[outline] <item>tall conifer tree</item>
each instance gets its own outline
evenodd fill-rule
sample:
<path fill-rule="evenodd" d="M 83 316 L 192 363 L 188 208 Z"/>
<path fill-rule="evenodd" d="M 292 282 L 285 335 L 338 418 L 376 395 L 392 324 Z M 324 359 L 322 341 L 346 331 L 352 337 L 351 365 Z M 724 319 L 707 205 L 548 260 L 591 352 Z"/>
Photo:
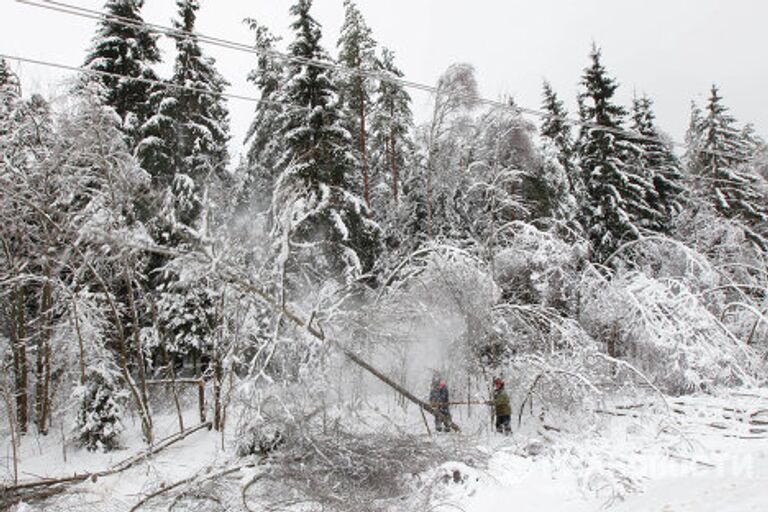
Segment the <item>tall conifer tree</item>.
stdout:
<path fill-rule="evenodd" d="M 641 148 L 640 164 L 645 172 L 646 177 L 652 180 L 653 190 L 649 192 L 646 199 L 649 204 L 657 213 L 657 220 L 653 229 L 663 232 L 669 232 L 673 216 L 682 210 L 685 190 L 684 181 L 679 161 L 674 154 L 670 145 L 660 142 L 661 136 L 656 126 L 655 115 L 652 108 L 653 102 L 646 96 L 633 100 L 632 121 L 632 130 L 642 137 L 636 143 Z"/>
<path fill-rule="evenodd" d="M 156 113 L 143 126 L 144 138 L 138 150 L 143 166 L 152 176 L 155 183 L 163 190 L 164 199 L 155 224 L 155 235 L 160 243 L 186 249 L 198 249 L 201 241 L 209 236 L 208 230 L 211 222 L 206 212 L 217 192 L 222 195 L 228 160 L 227 144 L 229 137 L 228 113 L 221 94 L 227 83 L 216 69 L 214 59 L 204 56 L 194 32 L 199 0 L 177 0 L 178 18 L 174 23 L 177 52 L 173 75 L 166 85 L 153 88 L 151 101 Z M 217 293 L 204 281 L 183 280 L 183 260 L 163 258 L 153 263 L 154 287 L 158 293 L 156 315 L 160 330 L 166 338 L 166 349 L 174 354 L 205 353 L 209 350 L 209 335 L 216 324 Z"/>
<path fill-rule="evenodd" d="M 129 78 L 157 80 L 157 76 L 151 67 L 160 61 L 160 53 L 157 47 L 157 37 L 144 26 L 140 11 L 143 6 L 144 0 L 107 0 L 105 10 L 108 15 L 101 21 L 85 61 L 85 68 L 118 76 L 99 75 L 94 78 L 104 86 L 106 93 L 106 104 L 114 108 L 121 119 L 124 131 L 129 137 L 134 146 L 138 141 L 140 128 L 150 114 L 149 97 L 150 83 Z"/>
<path fill-rule="evenodd" d="M 286 237 L 320 249 L 304 255 L 296 253 L 287 264 L 290 270 L 306 270 L 312 265 L 302 265 L 302 257 L 306 256 L 314 262 L 314 272 L 321 274 L 339 276 L 346 280 L 353 279 L 372 268 L 380 248 L 380 228 L 370 218 L 365 204 L 353 191 L 353 174 L 357 164 L 352 139 L 343 122 L 343 110 L 338 101 L 338 90 L 331 72 L 326 68 L 306 63 L 307 60 L 329 61 L 329 57 L 320 45 L 321 28 L 310 12 L 312 0 L 299 0 L 289 9 L 294 20 L 291 26 L 296 37 L 289 47 L 289 54 L 305 62 L 292 61 L 287 68 L 287 81 L 283 95 L 286 105 L 280 118 L 282 126 L 279 136 L 284 139 L 285 149 L 279 163 L 282 169 L 273 198 L 273 212 L 276 217 L 277 235 L 280 240 Z"/>
<path fill-rule="evenodd" d="M 407 164 L 408 153 L 414 151 L 410 135 L 413 128 L 413 117 L 411 109 L 411 98 L 403 86 L 395 82 L 382 80 L 378 85 L 371 124 L 373 147 L 371 153 L 373 183 L 389 183 L 391 198 L 397 203 L 401 190 L 402 174 Z M 377 62 L 377 67 L 380 72 L 394 79 L 402 78 L 403 74 L 394 61 L 394 53 L 384 47 L 381 57 Z"/>
<path fill-rule="evenodd" d="M 755 148 L 745 141 L 743 131 L 737 128 L 735 120 L 723 104 L 717 86 L 713 85 L 710 96 L 703 114 L 692 119 L 692 125 L 689 131 L 689 137 L 694 146 L 688 149 L 691 155 L 689 162 L 690 170 L 717 210 L 727 217 L 738 217 L 750 225 L 764 229 L 768 216 L 767 199 L 759 178 L 750 164 Z"/>
<path fill-rule="evenodd" d="M 592 63 L 585 71 L 582 81 L 584 90 L 581 94 L 582 116 L 593 126 L 586 126 L 582 130 L 579 152 L 586 188 L 584 219 L 592 245 L 592 258 L 596 261 L 602 261 L 624 242 L 637 238 L 643 227 L 650 226 L 655 213 L 646 202 L 647 192 L 653 185 L 642 177 L 636 164 L 640 149 L 616 130 L 623 130 L 623 123 L 627 113 L 625 109 L 612 101 L 618 85 L 608 74 L 601 61 L 601 52 L 594 47 L 591 56 Z"/>
<path fill-rule="evenodd" d="M 158 86 L 153 89 L 151 100 L 155 113 L 143 126 L 144 137 L 139 149 L 143 165 L 160 185 L 170 185 L 181 176 L 191 179 L 197 190 L 223 175 L 228 162 L 227 144 L 229 137 L 228 113 L 221 94 L 228 84 L 215 68 L 215 61 L 203 55 L 197 37 L 193 34 L 199 4 L 198 0 L 177 0 L 179 19 L 174 21 L 174 27 L 179 31 L 175 36 L 177 53 L 173 75 L 167 86 Z"/>
<path fill-rule="evenodd" d="M 368 120 L 372 106 L 371 95 L 373 86 L 370 79 L 359 74 L 350 74 L 341 79 L 340 90 L 343 104 L 346 110 L 347 128 L 356 142 L 357 156 L 362 176 L 362 195 L 366 205 L 370 206 L 370 170 L 368 148 Z M 364 69 L 370 70 L 374 68 L 376 43 L 372 36 L 372 31 L 367 25 L 362 14 L 353 0 L 344 0 L 345 16 L 337 46 L 339 50 L 338 61 L 348 68 L 359 70 Z"/>
<path fill-rule="evenodd" d="M 541 128 L 541 134 L 556 151 L 558 161 L 566 173 L 571 194 L 578 198 L 583 192 L 583 184 L 574 159 L 575 148 L 570 126 L 567 120 L 568 113 L 563 103 L 554 91 L 549 83 L 545 81 L 543 87 L 543 101 L 542 108 L 549 116 L 544 119 Z"/>
<path fill-rule="evenodd" d="M 284 150 L 283 138 L 276 136 L 280 129 L 281 102 L 284 68 L 284 62 L 271 54 L 279 40 L 264 26 L 252 19 L 245 20 L 255 34 L 256 46 L 261 52 L 257 60 L 257 67 L 249 73 L 247 80 L 257 87 L 262 101 L 257 105 L 254 118 L 246 134 L 246 143 L 248 147 L 245 161 L 244 200 L 255 200 L 259 203 L 267 202 L 271 199 L 272 191 L 280 170 L 277 163 Z"/>

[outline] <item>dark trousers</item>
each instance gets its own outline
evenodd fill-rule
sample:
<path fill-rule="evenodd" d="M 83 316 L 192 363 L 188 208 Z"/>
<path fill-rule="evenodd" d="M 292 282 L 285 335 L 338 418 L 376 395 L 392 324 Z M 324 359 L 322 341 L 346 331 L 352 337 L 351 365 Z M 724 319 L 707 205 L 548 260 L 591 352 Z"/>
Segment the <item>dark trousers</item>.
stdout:
<path fill-rule="evenodd" d="M 435 416 L 435 428 L 437 432 L 451 432 L 450 426 L 451 418 L 449 410 L 448 408 L 442 409 L 443 408 L 436 410 L 437 414 Z"/>
<path fill-rule="evenodd" d="M 511 433 L 511 415 L 497 415 L 495 425 L 497 432 L 507 434 Z"/>

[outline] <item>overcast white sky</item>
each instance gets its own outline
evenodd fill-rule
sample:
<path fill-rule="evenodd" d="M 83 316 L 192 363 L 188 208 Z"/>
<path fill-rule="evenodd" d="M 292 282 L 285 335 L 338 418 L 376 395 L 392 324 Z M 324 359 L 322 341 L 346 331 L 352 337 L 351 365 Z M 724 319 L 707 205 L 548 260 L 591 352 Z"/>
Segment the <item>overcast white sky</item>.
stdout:
<path fill-rule="evenodd" d="M 763 136 L 768 135 L 768 0 L 753 0 L 491 0 L 357 0 L 379 43 L 393 49 L 408 79 L 432 84 L 450 63 L 467 61 L 476 67 L 482 94 L 490 98 L 512 95 L 521 106 L 539 107 L 542 80 L 546 77 L 573 110 L 578 83 L 593 41 L 602 47 L 608 71 L 621 82 L 619 97 L 628 105 L 634 91 L 648 93 L 655 101 L 661 127 L 676 139 L 682 140 L 687 124 L 691 98 L 703 103 L 713 82 L 720 84 L 726 103 L 740 122 L 753 122 Z M 15 0 L 0 0 L 0 52 L 80 66 L 94 31 L 93 21 L 18 4 Z M 257 18 L 277 33 L 290 38 L 288 8 L 293 0 L 203 0 L 197 30 L 210 35 L 248 43 L 253 39 L 241 20 L 246 17 Z M 255 96 L 256 92 L 244 79 L 253 65 L 254 55 L 205 46 L 236 93 Z M 333 53 L 343 17 L 342 0 L 314 0 L 314 14 L 324 27 L 324 46 Z M 28 92 L 56 93 L 56 85 L 66 74 L 29 64 L 15 65 Z M 237 151 L 252 114 L 252 104 L 231 101 L 233 148 Z M 175 0 L 145 0 L 144 20 L 167 25 L 175 11 Z M 429 98 L 424 93 L 412 91 L 416 113 L 428 112 Z M 104 0 L 62 0 L 81 6 L 100 9 Z M 165 59 L 173 59 L 172 44 L 164 42 Z"/>

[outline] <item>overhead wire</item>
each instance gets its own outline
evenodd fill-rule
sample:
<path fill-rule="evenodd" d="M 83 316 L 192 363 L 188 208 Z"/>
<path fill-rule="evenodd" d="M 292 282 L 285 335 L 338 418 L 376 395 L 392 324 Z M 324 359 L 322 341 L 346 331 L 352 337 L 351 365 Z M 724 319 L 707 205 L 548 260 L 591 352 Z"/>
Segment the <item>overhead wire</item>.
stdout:
<path fill-rule="evenodd" d="M 176 84 L 143 77 L 130 77 L 117 73 L 83 67 L 72 66 L 48 61 L 0 53 L 1 58 L 48 67 L 59 69 L 115 78 L 132 80 L 171 89 L 184 90 L 212 96 L 218 96 L 232 99 L 253 102 L 278 107 L 284 107 L 285 103 L 278 102 L 254 97 L 231 93 L 211 91 L 211 90 Z"/>
<path fill-rule="evenodd" d="M 363 68 L 352 68 L 333 62 L 306 58 L 217 37 L 123 17 L 55 0 L 15 0 L 18 3 L 102 22 L 108 22 L 132 28 L 141 28 L 170 37 L 190 40 L 193 39 L 205 44 L 290 62 L 373 79 L 437 95 L 441 93 L 440 87 L 421 83 L 397 77 L 385 72 Z M 474 100 L 475 104 L 510 110 L 520 115 L 527 114 L 546 120 L 559 121 L 566 125 L 618 135 L 633 141 L 651 143 L 688 149 L 688 144 L 670 139 L 651 137 L 627 130 L 564 116 L 559 116 L 537 109 L 520 106 L 512 103 L 477 96 Z M 733 155 L 724 152 L 703 148 L 699 152 L 734 159 Z M 79 71 L 90 72 L 88 68 L 76 68 L 58 64 L 46 63 L 55 67 Z M 246 99 L 237 95 L 220 94 L 225 97 Z M 249 101 L 260 101 L 255 98 L 248 98 Z M 42 61 L 34 62 L 42 65 Z M 142 80 L 139 76 L 135 80 Z"/>

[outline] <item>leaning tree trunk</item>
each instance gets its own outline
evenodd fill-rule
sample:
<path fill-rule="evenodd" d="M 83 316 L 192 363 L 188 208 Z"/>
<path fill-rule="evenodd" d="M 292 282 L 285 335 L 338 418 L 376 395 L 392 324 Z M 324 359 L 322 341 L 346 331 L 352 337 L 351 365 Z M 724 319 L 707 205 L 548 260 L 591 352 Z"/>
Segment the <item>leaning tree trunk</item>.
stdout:
<path fill-rule="evenodd" d="M 149 409 L 149 405 L 146 381 L 144 353 L 142 349 L 140 334 L 139 321 L 134 295 L 132 272 L 126 271 L 125 276 L 128 289 L 128 297 L 132 318 L 132 331 L 135 347 L 134 347 L 139 384 L 138 391 L 143 408 L 144 417 L 143 421 L 145 428 L 145 436 L 149 444 L 153 444 L 153 437 L 152 432 L 153 428 L 151 414 Z"/>
<path fill-rule="evenodd" d="M 459 432 L 461 428 L 448 417 L 411 393 L 350 350 L 346 349 L 341 343 L 325 336 L 324 332 L 311 324 L 311 320 L 307 322 L 285 305 L 278 302 L 266 292 L 259 287 L 254 285 L 249 281 L 245 281 L 238 276 L 231 276 L 233 284 L 240 285 L 246 290 L 256 294 L 270 307 L 277 311 L 282 311 L 284 316 L 307 331 L 310 335 L 323 342 L 329 343 L 354 363 L 364 369 L 395 390 L 408 400 L 415 404 L 426 412 L 444 421 L 454 431 Z"/>

